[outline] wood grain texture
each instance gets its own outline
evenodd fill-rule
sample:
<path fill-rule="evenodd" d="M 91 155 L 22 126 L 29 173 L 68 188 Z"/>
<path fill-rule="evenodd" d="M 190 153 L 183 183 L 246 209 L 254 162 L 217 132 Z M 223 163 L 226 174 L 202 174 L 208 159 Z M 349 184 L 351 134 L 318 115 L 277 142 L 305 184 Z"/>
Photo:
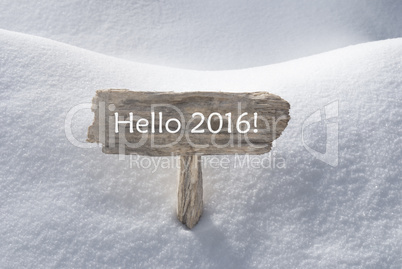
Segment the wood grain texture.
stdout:
<path fill-rule="evenodd" d="M 267 152 L 271 149 L 272 141 L 279 137 L 287 125 L 290 118 L 289 114 L 290 104 L 278 96 L 265 92 L 238 93 L 218 92 L 185 92 L 181 93 L 167 92 L 147 92 L 123 90 L 98 90 L 93 100 L 92 110 L 95 114 L 94 122 L 88 129 L 88 142 L 102 143 L 104 153 L 111 154 L 136 154 L 153 156 L 186 155 L 201 154 L 206 155 L 247 154 L 262 154 Z M 224 119 L 222 130 L 216 135 L 208 131 L 206 121 L 201 126 L 206 132 L 202 134 L 194 134 L 189 132 L 199 122 L 199 118 L 191 120 L 193 112 L 202 112 L 207 119 L 210 113 L 217 112 L 223 115 L 232 112 L 232 126 L 236 127 L 236 118 L 246 111 L 249 115 L 243 119 L 250 119 L 255 111 L 259 117 L 257 122 L 258 133 L 251 131 L 246 134 L 238 133 L 235 129 L 229 134 L 227 129 L 228 119 Z M 151 105 L 157 105 L 153 110 L 157 116 L 159 112 L 163 113 L 162 127 L 164 132 L 159 133 L 159 120 L 155 120 L 155 133 L 151 133 L 151 125 L 147 126 L 148 134 L 142 134 L 136 131 L 129 133 L 129 124 L 119 124 L 119 134 L 114 133 L 115 122 L 114 113 L 118 112 L 122 120 L 128 120 L 130 111 L 134 114 L 134 127 L 139 118 L 145 118 L 151 123 Z M 168 133 L 165 128 L 166 119 L 178 118 L 182 124 L 182 132 L 175 134 Z M 211 125 L 214 130 L 219 126 L 219 118 L 213 117 Z M 182 114 L 171 108 L 165 105 L 175 106 Z M 175 129 L 174 121 L 170 128 Z"/>
<path fill-rule="evenodd" d="M 137 154 L 155 156 L 180 155 L 180 168 L 177 192 L 177 218 L 190 229 L 198 223 L 203 211 L 203 188 L 201 155 L 210 154 L 218 155 L 223 154 L 262 154 L 270 151 L 273 140 L 277 139 L 286 127 L 290 118 L 289 113 L 290 105 L 280 97 L 266 92 L 240 93 L 214 92 L 186 92 L 182 93 L 166 92 L 137 92 L 126 90 L 98 90 L 93 100 L 92 110 L 95 114 L 94 122 L 88 129 L 88 142 L 102 143 L 104 153 L 113 154 Z M 196 122 L 192 116 L 196 112 L 201 112 L 207 119 L 211 113 L 216 112 L 222 115 L 222 122 L 217 115 L 208 122 L 213 131 L 223 127 L 219 133 L 210 132 L 206 120 L 201 124 L 199 129 L 203 129 L 205 133 L 191 133 L 190 131 L 200 122 L 200 118 Z M 246 120 L 250 122 L 250 132 L 243 134 L 235 128 L 238 117 L 246 112 L 248 113 Z M 178 119 L 179 123 L 171 121 L 170 129 L 176 130 L 181 124 L 180 133 L 169 133 L 166 128 L 167 121 L 173 118 Z M 115 133 L 116 123 L 115 115 L 117 111 L 120 121 L 130 120 L 133 128 L 127 123 L 117 125 L 119 132 Z M 146 127 L 134 128 L 141 119 L 145 119 L 149 123 Z M 231 113 L 231 123 L 232 127 L 229 132 L 229 118 L 223 117 L 227 113 Z M 258 114 L 255 127 L 254 113 Z M 131 121 L 130 111 L 133 115 Z"/>
<path fill-rule="evenodd" d="M 190 156 L 180 156 L 180 170 L 178 188 L 178 194 L 177 215 L 178 219 L 190 229 L 194 227 L 197 223 L 202 215 L 203 209 L 203 185 L 201 163 L 201 156 L 195 155 Z"/>

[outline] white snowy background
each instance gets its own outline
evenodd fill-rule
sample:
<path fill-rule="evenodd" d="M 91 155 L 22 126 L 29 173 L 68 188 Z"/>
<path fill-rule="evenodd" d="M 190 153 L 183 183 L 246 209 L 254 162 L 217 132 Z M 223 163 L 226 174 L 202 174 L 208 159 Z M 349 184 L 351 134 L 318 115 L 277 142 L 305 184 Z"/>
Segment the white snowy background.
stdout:
<path fill-rule="evenodd" d="M 388 1 L 239 1 L 20 1 L 2 0 L 0 7 L 0 268 L 402 268 L 402 1 Z M 74 145 L 66 138 L 65 121 L 67 113 L 77 105 L 90 103 L 97 89 L 124 88 L 133 90 L 216 91 L 268 91 L 281 96 L 291 104 L 291 122 L 276 143 L 275 154 L 286 159 L 286 169 L 207 168 L 203 170 L 205 211 L 197 226 L 190 231 L 177 221 L 175 213 L 177 168 L 156 170 L 131 167 L 129 159 L 119 160 L 117 155 L 104 155 L 98 147 L 84 148 Z M 303 143 L 323 153 L 328 136 L 324 123 L 314 124 L 302 131 L 303 123 L 314 113 L 334 102 L 338 108 L 338 165 L 334 167 L 316 158 L 306 150 Z M 84 143 L 87 130 L 93 119 L 91 109 L 82 109 L 73 116 L 71 126 L 74 136 Z"/>

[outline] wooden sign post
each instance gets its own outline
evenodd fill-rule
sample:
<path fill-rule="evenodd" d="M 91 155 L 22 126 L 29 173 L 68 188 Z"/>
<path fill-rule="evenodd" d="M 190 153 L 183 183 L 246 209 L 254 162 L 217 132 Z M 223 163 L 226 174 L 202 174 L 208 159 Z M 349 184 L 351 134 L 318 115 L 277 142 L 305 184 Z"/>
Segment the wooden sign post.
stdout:
<path fill-rule="evenodd" d="M 263 154 L 269 152 L 273 141 L 278 138 L 286 127 L 290 118 L 289 113 L 290 105 L 280 97 L 266 92 L 237 93 L 219 92 L 185 92 L 181 93 L 167 92 L 144 92 L 124 90 L 99 90 L 93 99 L 92 110 L 95 114 L 94 122 L 88 129 L 88 142 L 103 143 L 102 151 L 107 154 L 136 154 L 150 156 L 163 156 L 180 155 L 180 169 L 178 189 L 178 198 L 177 215 L 179 220 L 189 228 L 194 227 L 202 215 L 203 205 L 203 197 L 201 155 L 256 154 Z"/>

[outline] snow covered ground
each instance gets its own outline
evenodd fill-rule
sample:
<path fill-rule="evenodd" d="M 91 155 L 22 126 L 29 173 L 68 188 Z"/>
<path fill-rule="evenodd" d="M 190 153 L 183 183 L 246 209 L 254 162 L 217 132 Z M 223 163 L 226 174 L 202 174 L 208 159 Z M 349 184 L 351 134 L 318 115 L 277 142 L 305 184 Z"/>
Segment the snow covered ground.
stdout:
<path fill-rule="evenodd" d="M 398 0 L 377 1 L 363 0 L 350 0 L 341 2 L 334 0 L 316 0 L 312 2 L 308 0 L 256 0 L 251 2 L 243 0 L 220 0 L 188 1 L 184 0 L 134 1 L 124 0 L 117 3 L 113 1 L 70 1 L 63 0 L 50 2 L 42 0 L 33 1 L 25 0 L 1 0 L 0 5 L 0 28 L 44 37 L 102 53 L 139 62 L 195 69 L 230 69 L 260 66 L 289 60 L 355 44 L 371 41 L 402 36 L 402 2 Z"/>
<path fill-rule="evenodd" d="M 402 268 L 402 75 L 402 37 L 402 23 L 400 2 L 351 1 L 341 4 L 336 1 L 319 1 L 313 6 L 306 1 L 258 2 L 180 2 L 124 2 L 119 5 L 60 1 L 51 5 L 46 2 L 3 1 L 0 6 L 0 80 L 0 268 L 88 268 L 92 267 L 159 268 Z M 271 152 L 277 160 L 284 161 L 286 167 L 245 168 L 231 166 L 225 169 L 208 166 L 203 170 L 205 211 L 198 225 L 192 230 L 184 229 L 175 216 L 177 173 L 176 167 L 149 169 L 137 167 L 135 161 L 102 154 L 99 148 L 73 145 L 66 136 L 65 119 L 72 107 L 87 107 L 97 89 L 126 88 L 133 90 L 271 91 L 291 103 L 291 121 Z M 72 119 L 72 134 L 80 141 L 85 142 L 87 129 L 93 119 L 93 113 L 87 108 L 77 112 Z M 335 118 L 309 125 L 305 123 L 322 115 L 321 110 Z M 224 71 L 198 71 L 186 69 L 229 69 Z M 325 153 L 326 146 L 329 160 L 313 152 Z M 228 156 L 234 164 L 235 156 Z"/>

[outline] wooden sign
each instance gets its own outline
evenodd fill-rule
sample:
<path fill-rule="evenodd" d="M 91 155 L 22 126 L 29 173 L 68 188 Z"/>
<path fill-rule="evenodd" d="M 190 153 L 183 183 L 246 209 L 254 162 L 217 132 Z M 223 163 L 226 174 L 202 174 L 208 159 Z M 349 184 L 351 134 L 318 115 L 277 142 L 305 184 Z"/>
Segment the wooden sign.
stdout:
<path fill-rule="evenodd" d="M 102 152 L 109 154 L 137 154 L 151 156 L 161 156 L 180 155 L 181 167 L 178 190 L 178 219 L 191 228 L 197 223 L 202 213 L 202 184 L 201 155 L 254 154 L 261 154 L 269 152 L 273 141 L 278 138 L 286 127 L 290 118 L 289 113 L 290 104 L 278 96 L 265 92 L 236 93 L 220 92 L 185 92 L 181 93 L 167 92 L 144 92 L 124 90 L 98 90 L 93 100 L 92 110 L 95 114 L 94 122 L 88 129 L 88 142 L 103 143 Z"/>

